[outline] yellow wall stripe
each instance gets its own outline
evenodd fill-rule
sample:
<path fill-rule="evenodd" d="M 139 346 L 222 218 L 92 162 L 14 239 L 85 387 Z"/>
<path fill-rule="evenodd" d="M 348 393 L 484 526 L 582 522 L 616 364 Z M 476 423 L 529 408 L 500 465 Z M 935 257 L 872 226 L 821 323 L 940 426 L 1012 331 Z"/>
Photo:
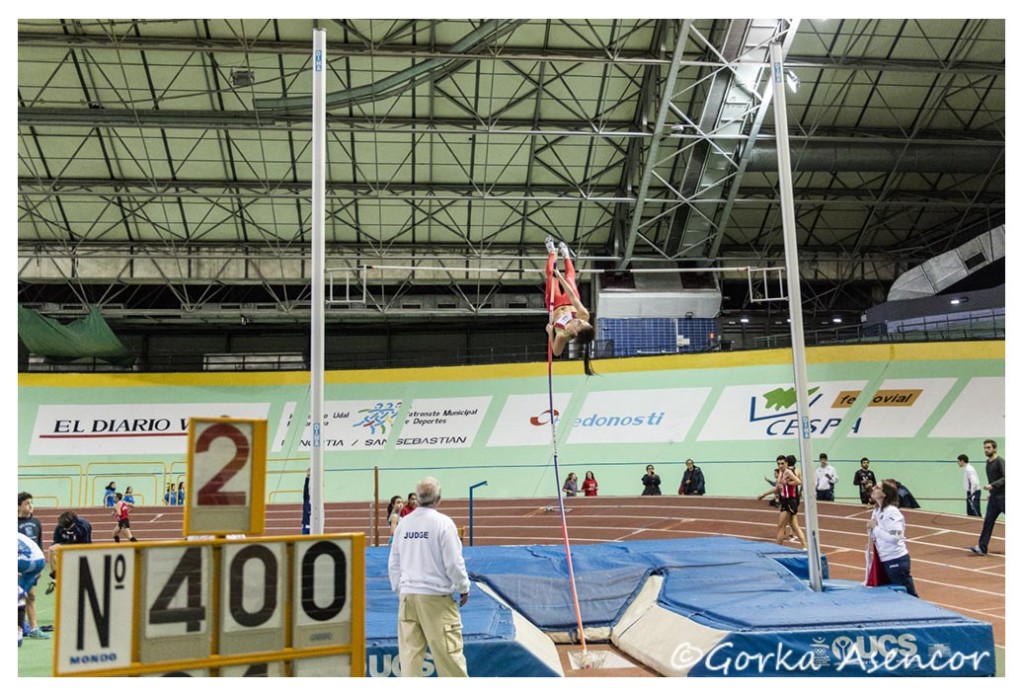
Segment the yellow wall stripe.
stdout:
<path fill-rule="evenodd" d="M 309 385 L 309 372 L 290 372 L 127 373 L 115 374 L 23 373 L 18 376 L 18 387 L 104 387 L 133 388 L 183 386 L 264 386 Z M 807 364 L 822 364 L 846 362 L 862 362 L 1005 359 L 1005 341 L 972 341 L 940 343 L 882 344 L 817 347 L 807 348 Z M 325 384 L 343 384 L 479 380 L 546 376 L 546 363 L 519 363 L 470 366 L 368 370 L 330 371 L 325 374 Z M 781 349 L 641 357 L 593 361 L 599 374 L 692 369 L 719 369 L 792 363 L 791 350 Z M 556 375 L 563 376 L 582 374 L 582 361 L 560 361 L 554 364 Z"/>

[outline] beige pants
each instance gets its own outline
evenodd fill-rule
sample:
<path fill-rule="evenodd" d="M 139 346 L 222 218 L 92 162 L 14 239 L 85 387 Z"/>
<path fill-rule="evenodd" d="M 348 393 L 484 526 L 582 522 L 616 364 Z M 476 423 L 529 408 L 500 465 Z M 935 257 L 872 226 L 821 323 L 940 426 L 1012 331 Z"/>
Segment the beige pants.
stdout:
<path fill-rule="evenodd" d="M 400 598 L 398 636 L 401 677 L 421 677 L 426 647 L 429 645 L 438 677 L 468 677 L 463 648 L 461 616 L 456 602 L 449 596 L 403 594 Z"/>

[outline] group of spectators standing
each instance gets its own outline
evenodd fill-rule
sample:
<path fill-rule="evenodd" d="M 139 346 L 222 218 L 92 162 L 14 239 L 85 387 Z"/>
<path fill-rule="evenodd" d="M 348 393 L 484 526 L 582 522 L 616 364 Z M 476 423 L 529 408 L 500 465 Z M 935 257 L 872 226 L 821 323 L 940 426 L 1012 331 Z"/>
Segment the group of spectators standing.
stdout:
<path fill-rule="evenodd" d="M 705 484 L 703 472 L 697 467 L 692 459 L 687 459 L 683 475 L 678 490 L 678 495 L 705 495 Z M 570 472 L 566 478 L 562 490 L 566 497 L 576 497 L 581 490 L 584 496 L 596 496 L 598 492 L 598 483 L 592 471 L 587 471 L 584 480 L 581 485 L 575 473 Z M 647 465 L 645 473 L 640 480 L 643 486 L 641 495 L 661 495 L 661 478 L 655 471 L 654 465 Z"/>
<path fill-rule="evenodd" d="M 403 518 L 409 515 L 419 507 L 418 494 L 414 491 L 409 493 L 407 499 L 399 495 L 392 496 L 387 508 L 387 516 L 389 527 L 389 535 L 388 546 L 392 544 L 394 535 L 398 525 Z"/>
<path fill-rule="evenodd" d="M 598 492 L 598 483 L 595 476 L 592 471 L 586 471 L 584 481 L 580 484 L 575 473 L 570 472 L 563 485 L 562 490 L 567 497 L 576 497 L 581 490 L 585 497 L 590 497 L 597 496 Z"/>
<path fill-rule="evenodd" d="M 176 490 L 173 484 L 168 483 L 163 499 L 163 505 L 183 506 L 185 501 L 185 485 L 183 481 L 178 484 Z M 104 489 L 102 503 L 106 507 L 114 507 L 117 500 L 118 493 L 115 481 L 110 481 Z M 122 500 L 127 503 L 134 506 L 136 502 L 132 486 L 128 486 L 125 490 L 122 496 Z"/>
<path fill-rule="evenodd" d="M 173 484 L 168 484 L 167 488 L 165 492 L 163 501 L 165 505 L 178 506 L 184 506 L 185 502 L 185 485 L 183 481 L 178 484 L 177 489 L 174 488 Z"/>

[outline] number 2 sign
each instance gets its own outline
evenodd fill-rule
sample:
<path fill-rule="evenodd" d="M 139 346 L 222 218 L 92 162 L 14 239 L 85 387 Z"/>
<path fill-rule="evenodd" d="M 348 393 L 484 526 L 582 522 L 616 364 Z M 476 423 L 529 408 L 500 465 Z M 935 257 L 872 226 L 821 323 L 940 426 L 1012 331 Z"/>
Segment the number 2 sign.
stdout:
<path fill-rule="evenodd" d="M 187 490 L 184 519 L 185 535 L 219 535 L 233 533 L 260 535 L 264 529 L 266 453 L 267 421 L 224 418 L 191 418 L 189 424 Z"/>

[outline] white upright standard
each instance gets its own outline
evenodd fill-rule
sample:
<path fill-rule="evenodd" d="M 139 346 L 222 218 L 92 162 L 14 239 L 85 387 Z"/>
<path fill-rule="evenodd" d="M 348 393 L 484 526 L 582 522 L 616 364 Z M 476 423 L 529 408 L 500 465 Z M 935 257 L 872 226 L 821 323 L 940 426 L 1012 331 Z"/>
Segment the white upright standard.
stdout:
<path fill-rule="evenodd" d="M 325 247 L 324 234 L 325 212 L 325 106 L 326 32 L 321 29 L 313 29 L 312 138 L 312 188 L 311 319 L 311 347 L 310 352 L 311 398 L 310 409 L 311 431 L 310 466 L 310 534 L 324 534 L 323 477 L 323 455 L 322 438 L 324 403 L 323 391 L 324 375 Z"/>
<path fill-rule="evenodd" d="M 820 558 L 816 500 L 813 490 L 814 474 L 811 456 L 809 407 L 801 297 L 789 144 L 785 88 L 785 70 L 783 64 L 781 43 L 775 42 L 770 46 L 779 182 L 783 226 L 794 376 L 798 417 L 800 424 L 800 455 L 802 476 L 805 490 L 811 490 L 811 494 L 804 496 L 806 531 L 808 547 L 810 587 L 816 591 L 822 590 L 822 570 Z"/>

